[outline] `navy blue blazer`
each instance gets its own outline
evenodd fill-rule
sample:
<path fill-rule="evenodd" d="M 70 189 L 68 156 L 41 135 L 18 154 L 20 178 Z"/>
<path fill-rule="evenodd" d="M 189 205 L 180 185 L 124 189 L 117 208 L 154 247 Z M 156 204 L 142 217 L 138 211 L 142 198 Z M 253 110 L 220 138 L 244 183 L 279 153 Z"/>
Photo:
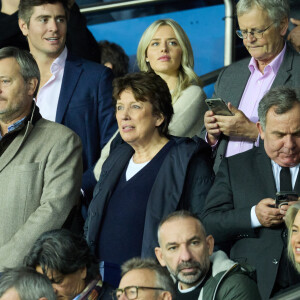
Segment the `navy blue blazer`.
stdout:
<path fill-rule="evenodd" d="M 68 54 L 65 65 L 61 89 L 58 104 L 56 116 L 56 122 L 60 123 L 68 127 L 78 134 L 81 139 L 83 148 L 83 176 L 82 187 L 88 199 L 92 199 L 92 194 L 96 181 L 93 172 L 94 166 L 101 154 L 101 150 L 117 129 L 117 125 L 115 117 L 114 109 L 112 105 L 112 84 L 113 76 L 111 70 L 102 65 Z"/>

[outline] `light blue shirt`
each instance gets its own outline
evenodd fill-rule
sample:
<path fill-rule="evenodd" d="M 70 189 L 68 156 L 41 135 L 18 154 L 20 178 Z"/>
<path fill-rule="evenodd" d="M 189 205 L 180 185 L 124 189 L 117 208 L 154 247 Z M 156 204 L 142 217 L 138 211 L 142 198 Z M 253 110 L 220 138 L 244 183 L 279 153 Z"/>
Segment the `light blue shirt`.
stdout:
<path fill-rule="evenodd" d="M 17 121 L 11 125 L 9 126 L 8 127 L 8 133 L 14 130 L 20 126 L 26 117 L 22 118 L 22 119 Z M 2 136 L 0 131 L 0 141 L 2 138 Z"/>

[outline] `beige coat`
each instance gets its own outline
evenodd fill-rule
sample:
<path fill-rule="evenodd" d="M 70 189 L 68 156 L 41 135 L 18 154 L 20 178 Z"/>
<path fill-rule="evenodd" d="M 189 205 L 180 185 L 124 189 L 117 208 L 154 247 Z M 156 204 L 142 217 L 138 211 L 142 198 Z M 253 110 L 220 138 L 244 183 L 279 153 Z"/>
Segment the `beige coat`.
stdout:
<path fill-rule="evenodd" d="M 52 229 L 59 228 L 63 225 L 72 208 L 79 200 L 82 173 L 81 144 L 79 137 L 69 129 L 62 125 L 45 120 L 40 118 L 34 126 L 30 121 L 21 131 L 0 158 L 0 271 L 3 271 L 4 267 L 14 267 L 20 265 L 36 239 L 44 232 Z"/>

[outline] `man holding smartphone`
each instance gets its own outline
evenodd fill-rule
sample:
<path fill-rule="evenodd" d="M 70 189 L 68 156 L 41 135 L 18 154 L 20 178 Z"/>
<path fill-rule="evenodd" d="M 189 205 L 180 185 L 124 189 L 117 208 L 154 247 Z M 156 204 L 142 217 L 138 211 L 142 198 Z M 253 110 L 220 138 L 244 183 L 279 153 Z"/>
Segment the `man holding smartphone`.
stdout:
<path fill-rule="evenodd" d="M 215 159 L 214 171 L 216 172 L 223 157 L 228 157 L 251 149 L 254 145 L 258 146 L 258 130 L 255 124 L 258 120 L 257 109 L 260 100 L 271 87 L 284 86 L 296 87 L 300 85 L 300 57 L 298 53 L 286 44 L 284 38 L 288 28 L 289 5 L 287 0 L 263 0 L 259 1 L 251 0 L 240 0 L 237 5 L 237 12 L 239 28 L 236 33 L 241 38 L 251 57 L 234 63 L 223 70 L 220 74 L 215 86 L 213 98 L 220 98 L 227 102 L 228 108 L 233 112 L 234 116 L 224 116 L 216 114 L 211 110 L 207 111 L 204 117 L 205 130 L 201 134 L 213 148 Z"/>
<path fill-rule="evenodd" d="M 260 121 L 256 123 L 258 131 L 263 141 L 260 146 L 246 152 L 227 158 L 223 159 L 214 183 L 207 197 L 204 213 L 204 224 L 209 234 L 213 235 L 217 244 L 231 243 L 230 258 L 235 261 L 246 262 L 256 267 L 258 285 L 262 298 L 267 300 L 276 293 L 300 282 L 300 276 L 289 262 L 286 255 L 286 244 L 287 234 L 284 224 L 284 217 L 289 206 L 296 202 L 292 200 L 285 205 L 276 208 L 275 194 L 284 191 L 288 194 L 296 193 L 300 195 L 300 179 L 299 175 L 300 155 L 300 93 L 294 89 L 285 87 L 279 87 L 269 91 L 259 103 L 258 114 Z"/>

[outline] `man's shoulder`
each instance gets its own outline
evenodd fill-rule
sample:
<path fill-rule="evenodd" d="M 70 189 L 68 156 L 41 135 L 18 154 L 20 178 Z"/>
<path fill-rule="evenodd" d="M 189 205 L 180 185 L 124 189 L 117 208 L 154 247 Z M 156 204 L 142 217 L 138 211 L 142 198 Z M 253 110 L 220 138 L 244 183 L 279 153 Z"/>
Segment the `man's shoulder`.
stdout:
<path fill-rule="evenodd" d="M 229 259 L 225 253 L 221 251 L 216 251 L 218 252 L 213 253 L 212 259 L 212 274 L 214 278 L 214 284 L 218 283 L 217 288 L 218 290 L 216 299 L 244 299 L 251 299 L 255 300 L 260 299 L 255 279 L 255 271 L 252 267 L 247 265 L 243 266 Z"/>
<path fill-rule="evenodd" d="M 64 125 L 51 121 L 47 120 L 43 118 L 41 118 L 34 124 L 33 131 L 42 131 L 46 134 L 48 133 L 50 134 L 51 132 L 51 135 L 63 138 L 67 136 L 74 136 L 77 138 L 79 138 L 77 134 L 72 130 Z"/>
<path fill-rule="evenodd" d="M 228 72 L 236 71 L 238 69 L 243 69 L 247 68 L 248 71 L 248 66 L 251 58 L 249 57 L 245 57 L 247 58 L 244 58 L 238 61 L 232 63 L 225 68 L 225 71 Z"/>
<path fill-rule="evenodd" d="M 263 154 L 264 153 L 263 146 L 259 147 L 254 147 L 251 149 L 241 153 L 225 158 L 228 162 L 229 164 L 242 163 L 248 162 L 252 159 L 255 159 L 259 157 L 259 155 Z"/>
<path fill-rule="evenodd" d="M 69 52 L 68 53 L 66 61 L 66 67 L 70 66 L 68 65 L 73 65 L 80 66 L 87 72 L 102 72 L 110 70 L 102 64 L 87 60 L 81 57 L 75 55 Z"/>

